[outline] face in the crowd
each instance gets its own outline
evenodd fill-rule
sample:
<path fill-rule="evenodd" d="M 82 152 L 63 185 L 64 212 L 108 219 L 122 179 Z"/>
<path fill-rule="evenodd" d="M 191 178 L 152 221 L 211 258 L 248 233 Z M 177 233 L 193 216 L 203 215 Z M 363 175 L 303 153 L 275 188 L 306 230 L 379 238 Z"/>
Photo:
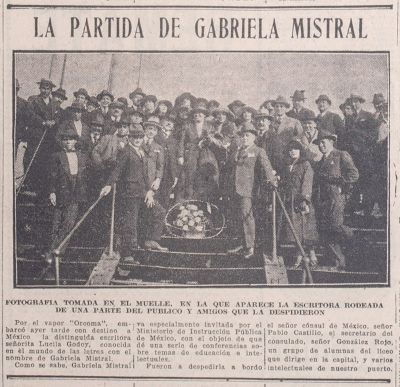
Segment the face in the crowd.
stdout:
<path fill-rule="evenodd" d="M 56 94 L 52 96 L 53 101 L 58 102 L 56 103 L 60 104 L 64 101 L 63 100 L 59 95 Z"/>
<path fill-rule="evenodd" d="M 135 124 L 139 124 L 143 122 L 143 119 L 141 115 L 139 114 L 133 113 L 135 114 L 131 114 L 130 117 L 131 123 Z"/>
<path fill-rule="evenodd" d="M 352 107 L 348 105 L 344 107 L 344 111 L 343 113 L 345 117 L 349 117 L 353 115 L 354 111 Z"/>
<path fill-rule="evenodd" d="M 143 98 L 144 97 L 140 94 L 137 94 L 133 95 L 131 99 L 132 103 L 136 106 L 139 106 L 140 103 Z"/>
<path fill-rule="evenodd" d="M 65 138 L 67 139 L 63 139 L 63 146 L 67 151 L 71 151 L 76 149 L 75 148 L 77 141 L 75 138 Z"/>
<path fill-rule="evenodd" d="M 95 127 L 93 127 L 91 133 L 93 138 L 97 141 L 98 141 L 101 136 L 101 130 L 102 132 L 101 128 Z"/>
<path fill-rule="evenodd" d="M 116 107 L 112 109 L 112 113 L 111 113 L 113 117 L 117 118 L 121 116 L 123 111 L 121 108 L 117 107 Z"/>
<path fill-rule="evenodd" d="M 129 124 L 124 123 L 123 125 L 122 123 L 122 125 L 118 127 L 118 132 L 119 136 L 128 136 L 129 134 Z"/>
<path fill-rule="evenodd" d="M 334 144 L 333 140 L 329 139 L 325 138 L 327 139 L 322 139 L 319 143 L 319 150 L 320 150 L 322 154 L 329 154 L 332 150 L 334 146 L 333 144 Z"/>
<path fill-rule="evenodd" d="M 181 101 L 180 106 L 181 107 L 186 107 L 190 109 L 191 107 L 191 100 L 189 98 L 185 98 Z"/>
<path fill-rule="evenodd" d="M 167 105 L 163 104 L 159 104 L 158 107 L 159 112 L 162 114 L 166 114 L 168 112 L 168 108 Z"/>
<path fill-rule="evenodd" d="M 315 121 L 311 120 L 304 122 L 303 127 L 305 133 L 308 137 L 312 138 L 317 130 L 317 126 Z"/>
<path fill-rule="evenodd" d="M 90 104 L 87 105 L 87 110 L 89 113 L 94 111 L 96 108 L 94 105 Z"/>
<path fill-rule="evenodd" d="M 155 110 L 155 106 L 154 102 L 150 100 L 146 100 L 146 102 L 144 104 L 144 110 L 147 112 L 153 112 Z"/>
<path fill-rule="evenodd" d="M 276 115 L 278 116 L 282 116 L 286 113 L 286 109 L 287 109 L 285 104 L 277 103 L 276 103 L 274 107 Z"/>
<path fill-rule="evenodd" d="M 112 101 L 111 97 L 107 95 L 104 95 L 99 102 L 102 107 L 108 107 Z"/>
<path fill-rule="evenodd" d="M 253 133 L 249 132 L 245 132 L 243 136 L 243 145 L 246 147 L 248 147 L 254 144 L 256 137 Z"/>
<path fill-rule="evenodd" d="M 200 112 L 195 112 L 193 115 L 193 119 L 195 123 L 201 123 L 203 122 L 205 117 L 204 113 Z"/>
<path fill-rule="evenodd" d="M 146 125 L 145 128 L 145 136 L 149 139 L 153 139 L 157 133 L 158 132 L 158 128 L 154 125 Z"/>
<path fill-rule="evenodd" d="M 134 146 L 138 148 L 143 144 L 144 138 L 145 137 L 139 136 L 132 136 L 131 138 L 130 136 L 130 141 L 132 144 Z"/>
<path fill-rule="evenodd" d="M 300 155 L 300 150 L 298 149 L 290 149 L 289 151 L 289 155 L 292 160 L 296 160 L 299 159 Z"/>
<path fill-rule="evenodd" d="M 261 118 L 257 119 L 257 127 L 260 131 L 264 132 L 265 130 L 269 129 L 270 124 L 270 120 L 266 117 Z"/>
<path fill-rule="evenodd" d="M 216 112 L 216 121 L 221 124 L 225 122 L 227 120 L 227 116 L 226 114 L 222 112 L 218 112 L 217 114 Z"/>
<path fill-rule="evenodd" d="M 163 129 L 162 129 L 164 133 L 168 136 L 171 134 L 174 128 L 174 122 L 170 120 L 166 119 L 165 119 L 161 121 L 161 126 L 162 124 Z"/>
<path fill-rule="evenodd" d="M 74 109 L 72 113 L 73 119 L 74 121 L 78 121 L 81 120 L 82 115 L 82 111 L 77 109 Z"/>
<path fill-rule="evenodd" d="M 293 107 L 297 110 L 301 109 L 304 105 L 304 100 L 293 100 Z"/>
<path fill-rule="evenodd" d="M 328 110 L 328 109 L 330 105 L 328 101 L 324 99 L 318 102 L 318 108 L 321 113 L 327 110 Z"/>
<path fill-rule="evenodd" d="M 51 94 L 52 88 L 48 85 L 42 85 L 39 90 L 40 90 L 40 95 L 44 98 L 48 98 Z"/>
<path fill-rule="evenodd" d="M 189 117 L 189 111 L 188 111 L 184 109 L 183 109 L 178 112 L 178 116 L 180 120 L 187 120 Z"/>
<path fill-rule="evenodd" d="M 358 99 L 354 99 L 352 100 L 353 108 L 357 111 L 359 111 L 361 109 L 361 105 L 362 105 L 360 100 Z"/>
<path fill-rule="evenodd" d="M 384 103 L 377 103 L 379 104 L 374 104 L 375 110 L 378 112 L 383 112 L 384 110 Z"/>
<path fill-rule="evenodd" d="M 252 113 L 250 111 L 246 110 L 245 110 L 242 115 L 243 120 L 247 122 L 251 122 L 253 117 L 252 118 Z"/>
<path fill-rule="evenodd" d="M 84 95 L 80 94 L 78 94 L 75 99 L 75 101 L 80 103 L 82 104 L 86 104 L 86 97 Z"/>

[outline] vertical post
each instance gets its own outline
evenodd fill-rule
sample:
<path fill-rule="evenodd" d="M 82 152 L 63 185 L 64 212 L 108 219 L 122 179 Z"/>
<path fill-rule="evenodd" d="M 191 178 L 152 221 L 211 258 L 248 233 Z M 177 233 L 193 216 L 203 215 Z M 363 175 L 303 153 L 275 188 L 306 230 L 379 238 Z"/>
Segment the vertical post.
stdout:
<path fill-rule="evenodd" d="M 276 225 L 276 193 L 274 189 L 272 192 L 272 238 L 273 236 L 272 245 L 272 258 L 275 263 L 277 260 L 277 244 Z"/>
<path fill-rule="evenodd" d="M 65 72 L 66 65 L 67 59 L 67 54 L 64 54 L 64 58 L 63 63 L 61 76 L 60 83 L 60 88 L 62 88 L 64 82 Z"/>
<path fill-rule="evenodd" d="M 56 54 L 52 54 L 51 57 L 49 72 L 49 80 L 53 79 L 52 78 L 53 69 L 55 60 Z"/>
<path fill-rule="evenodd" d="M 55 256 L 55 272 L 56 286 L 59 286 L 60 284 L 60 258 L 59 254 L 56 253 Z"/>
<path fill-rule="evenodd" d="M 139 59 L 139 68 L 138 73 L 137 88 L 138 88 L 140 84 L 141 76 L 142 60 L 142 55 L 144 54 L 140 54 Z"/>
<path fill-rule="evenodd" d="M 114 236 L 115 216 L 115 210 L 116 190 L 116 183 L 114 183 L 113 186 L 112 201 L 111 216 L 110 235 L 109 255 L 110 258 L 112 258 L 114 253 L 113 252 L 114 240 Z"/>
<path fill-rule="evenodd" d="M 113 54 L 111 54 L 110 68 L 108 81 L 107 86 L 107 91 L 108 89 L 111 93 L 112 92 L 113 80 L 113 70 L 115 66 L 115 55 Z"/>

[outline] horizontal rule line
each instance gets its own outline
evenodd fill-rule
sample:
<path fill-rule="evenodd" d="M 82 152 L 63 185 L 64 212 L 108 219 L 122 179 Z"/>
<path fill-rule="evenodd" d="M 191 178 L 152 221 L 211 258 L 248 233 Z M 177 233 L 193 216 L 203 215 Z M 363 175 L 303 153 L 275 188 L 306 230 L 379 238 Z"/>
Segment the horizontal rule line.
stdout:
<path fill-rule="evenodd" d="M 393 4 L 358 5 L 328 5 L 316 6 L 312 5 L 308 6 L 306 5 L 302 6 L 298 5 L 294 6 L 228 6 L 184 5 L 156 5 L 152 6 L 146 5 L 94 5 L 90 6 L 86 5 L 40 5 L 12 4 L 8 4 L 6 9 L 179 9 L 196 10 L 203 9 L 205 10 L 210 9 L 217 10 L 215 9 L 226 10 L 261 10 L 265 9 L 278 10 L 282 10 L 317 9 L 327 10 L 332 9 L 342 9 L 346 10 L 351 9 L 361 9 L 365 10 L 372 9 L 393 10 Z"/>
<path fill-rule="evenodd" d="M 289 382 L 298 381 L 303 382 L 350 383 L 374 383 L 387 384 L 391 383 L 391 379 L 373 379 L 351 378 L 259 378 L 229 377 L 193 377 L 189 378 L 185 377 L 156 377 L 152 376 L 147 377 L 113 376 L 88 376 L 56 375 L 7 375 L 7 379 L 42 379 L 65 380 L 145 380 L 163 380 L 167 381 L 176 380 L 190 382 L 194 380 L 223 381 L 252 381 L 250 382 L 259 381 L 274 381 Z"/>

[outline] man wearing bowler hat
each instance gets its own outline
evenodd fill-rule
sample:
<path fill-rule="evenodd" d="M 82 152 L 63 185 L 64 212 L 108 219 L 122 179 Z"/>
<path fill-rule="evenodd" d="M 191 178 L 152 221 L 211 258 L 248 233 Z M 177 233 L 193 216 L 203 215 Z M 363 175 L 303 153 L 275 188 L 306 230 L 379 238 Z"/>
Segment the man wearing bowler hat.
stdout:
<path fill-rule="evenodd" d="M 315 186 L 315 204 L 320 235 L 327 248 L 327 253 L 332 252 L 338 269 L 345 269 L 346 265 L 346 260 L 342 250 L 342 244 L 348 241 L 352 238 L 353 234 L 352 230 L 344 224 L 344 211 L 346 203 L 346 197 L 350 190 L 352 184 L 358 181 L 359 175 L 358 171 L 350 155 L 345 151 L 337 150 L 334 145 L 338 136 L 328 132 L 322 132 L 316 141 L 323 156 L 316 166 L 314 178 Z"/>
<path fill-rule="evenodd" d="M 318 107 L 319 113 L 317 117 L 318 127 L 319 130 L 325 132 L 333 134 L 337 136 L 339 141 L 338 145 L 342 146 L 341 145 L 344 132 L 344 122 L 338 114 L 334 113 L 329 110 L 332 103 L 330 99 L 327 95 L 320 95 L 315 101 Z"/>
<path fill-rule="evenodd" d="M 287 116 L 286 112 L 290 105 L 283 96 L 278 96 L 276 100 L 274 100 L 273 105 L 275 110 L 274 119 L 271 125 L 271 127 L 267 141 L 267 153 L 273 167 L 280 175 L 285 164 L 285 153 L 287 145 L 293 138 L 302 136 L 303 130 L 300 122 L 296 119 Z"/>
<path fill-rule="evenodd" d="M 243 244 L 237 248 L 229 251 L 231 253 L 242 254 L 246 260 L 254 256 L 255 232 L 255 223 L 253 211 L 253 193 L 256 181 L 256 177 L 260 176 L 262 180 L 276 186 L 276 179 L 274 172 L 267 156 L 264 150 L 255 145 L 255 141 L 257 137 L 257 131 L 252 123 L 248 123 L 243 126 L 241 134 L 243 137 L 243 144 L 233 156 L 234 170 L 234 178 L 235 196 L 240 215 L 240 221 L 242 226 Z"/>
<path fill-rule="evenodd" d="M 161 238 L 164 226 L 165 209 L 154 199 L 155 193 L 151 188 L 151 183 L 148 178 L 147 169 L 147 158 L 145 153 L 142 148 L 144 133 L 142 129 L 135 128 L 130 131 L 128 144 L 118 158 L 116 166 L 108 180 L 107 184 L 101 191 L 100 195 L 106 195 L 111 191 L 111 187 L 115 182 L 120 181 L 121 193 L 124 200 L 124 211 L 122 214 L 122 230 L 121 257 L 127 261 L 133 261 L 134 250 L 138 248 L 139 237 L 139 233 L 145 234 L 145 248 L 153 250 L 168 251 L 158 243 Z M 143 222 L 146 222 L 147 228 L 143 226 Z"/>
<path fill-rule="evenodd" d="M 301 123 L 304 119 L 304 116 L 308 114 L 312 113 L 312 111 L 304 106 L 306 97 L 305 96 L 305 90 L 295 90 L 295 91 L 291 97 L 293 105 L 293 108 L 289 111 L 287 112 L 287 116 L 299 120 Z"/>

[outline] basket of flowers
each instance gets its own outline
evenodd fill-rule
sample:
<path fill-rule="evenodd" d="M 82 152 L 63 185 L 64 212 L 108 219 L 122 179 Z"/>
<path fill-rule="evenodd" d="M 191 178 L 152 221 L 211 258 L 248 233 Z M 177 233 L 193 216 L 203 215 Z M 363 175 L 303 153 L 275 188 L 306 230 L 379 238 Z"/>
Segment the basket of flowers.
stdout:
<path fill-rule="evenodd" d="M 178 203 L 171 207 L 166 216 L 165 221 L 166 226 L 170 234 L 174 236 L 190 239 L 202 239 L 213 238 L 217 236 L 223 231 L 225 224 L 225 219 L 221 211 L 213 204 L 197 200 L 188 200 L 181 203 Z"/>

